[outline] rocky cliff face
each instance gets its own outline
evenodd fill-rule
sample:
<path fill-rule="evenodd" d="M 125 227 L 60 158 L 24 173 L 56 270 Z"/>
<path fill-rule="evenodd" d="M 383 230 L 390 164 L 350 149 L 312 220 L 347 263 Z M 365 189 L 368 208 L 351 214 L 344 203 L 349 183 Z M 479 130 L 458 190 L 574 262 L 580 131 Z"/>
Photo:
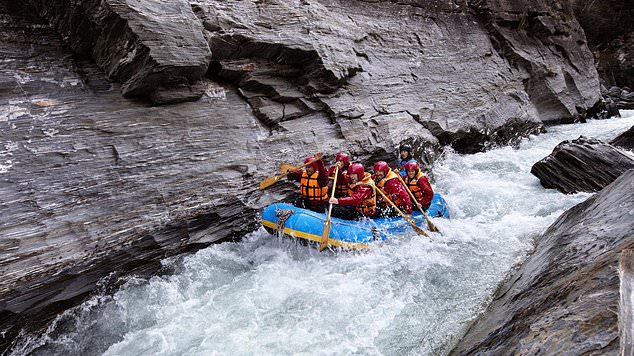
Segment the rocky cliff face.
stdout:
<path fill-rule="evenodd" d="M 575 13 L 586 34 L 591 50 L 596 54 L 599 72 L 607 88 L 613 86 L 634 88 L 634 58 L 633 54 L 634 48 L 634 29 L 631 25 L 631 20 L 634 15 L 634 4 L 628 1 L 610 0 L 603 1 L 575 0 L 573 4 Z"/>
<path fill-rule="evenodd" d="M 634 3 L 630 1 L 612 0 L 601 1 L 583 0 L 573 0 L 573 4 L 575 13 L 586 34 L 591 49 L 595 57 L 603 88 L 603 94 L 609 100 L 614 102 L 621 108 L 634 109 L 634 63 L 634 28 L 631 24 L 631 20 L 634 16 Z"/>
<path fill-rule="evenodd" d="M 68 0 L 34 0 L 29 3 L 61 34 L 67 44 L 74 52 L 92 57 L 100 68 L 111 78 L 121 83 L 122 93 L 126 96 L 147 96 L 153 103 L 158 104 L 199 99 L 204 94 L 199 82 L 207 71 L 211 53 L 202 34 L 202 25 L 196 18 L 188 1 L 180 0 L 165 2 L 150 0 L 139 1 L 107 0 L 72 1 Z"/>
<path fill-rule="evenodd" d="M 256 212 L 266 204 L 286 197 L 295 187 L 286 183 L 264 192 L 257 191 L 257 182 L 275 172 L 278 161 L 298 162 L 310 152 L 347 150 L 360 160 L 394 159 L 394 148 L 402 141 L 414 142 L 416 157 L 431 158 L 443 144 L 462 152 L 475 152 L 492 144 L 513 142 L 519 136 L 538 131 L 544 122 L 570 121 L 589 115 L 600 97 L 598 79 L 583 34 L 570 9 L 555 1 L 318 1 L 150 1 L 30 1 L 31 7 L 14 1 L 0 0 L 0 49 L 5 55 L 0 73 L 0 217 L 0 335 L 4 348 L 21 326 L 45 319 L 91 292 L 99 279 L 111 272 L 155 267 L 158 259 L 207 245 L 215 241 L 239 236 L 257 226 Z"/>
<path fill-rule="evenodd" d="M 496 294 L 493 302 L 481 318 L 477 320 L 454 350 L 452 354 L 572 354 L 576 355 L 585 354 L 619 355 L 619 330 L 617 317 L 619 305 L 619 260 L 621 252 L 634 247 L 634 218 L 634 170 L 630 170 L 596 195 L 566 212 L 546 231 L 536 246 L 535 252 Z"/>

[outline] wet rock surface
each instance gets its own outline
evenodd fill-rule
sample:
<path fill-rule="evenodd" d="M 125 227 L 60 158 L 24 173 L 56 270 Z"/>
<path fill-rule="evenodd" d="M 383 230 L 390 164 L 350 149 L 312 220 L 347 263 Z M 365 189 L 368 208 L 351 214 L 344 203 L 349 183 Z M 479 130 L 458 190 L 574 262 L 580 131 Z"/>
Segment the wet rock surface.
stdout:
<path fill-rule="evenodd" d="M 4 349 L 22 326 L 35 327 L 92 292 L 98 280 L 112 272 L 155 271 L 161 258 L 200 248 L 216 241 L 242 236 L 258 226 L 257 213 L 266 204 L 288 197 L 296 188 L 287 182 L 260 193 L 257 182 L 276 172 L 279 161 L 301 162 L 306 155 L 322 150 L 329 156 L 342 149 L 364 162 L 395 159 L 394 150 L 403 140 L 414 144 L 416 157 L 430 162 L 444 144 L 461 152 L 477 152 L 493 144 L 510 144 L 523 135 L 540 131 L 543 122 L 575 121 L 600 100 L 598 79 L 581 30 L 568 8 L 556 2 L 473 2 L 265 1 L 177 1 L 166 4 L 156 1 L 30 1 L 34 9 L 20 2 L 0 0 L 0 49 L 3 54 L 0 75 L 0 287 L 0 344 Z"/>
<path fill-rule="evenodd" d="M 634 151 L 634 126 L 628 130 L 611 141 L 610 142 L 611 145 L 616 146 L 627 149 L 627 150 Z"/>
<path fill-rule="evenodd" d="M 541 184 L 547 189 L 556 189 L 564 193 L 589 192 L 599 191 L 612 182 L 627 170 L 634 168 L 634 155 L 597 139 L 582 136 L 577 139 L 560 143 L 551 154 L 533 165 L 530 172 L 540 179 Z"/>
<path fill-rule="evenodd" d="M 480 355 L 497 354 L 588 354 L 619 355 L 619 331 L 617 318 L 619 305 L 619 260 L 621 252 L 634 246 L 634 170 L 630 170 L 600 192 L 563 214 L 541 237 L 532 256 L 500 287 L 487 311 L 475 322 L 451 354 L 476 354 Z"/>

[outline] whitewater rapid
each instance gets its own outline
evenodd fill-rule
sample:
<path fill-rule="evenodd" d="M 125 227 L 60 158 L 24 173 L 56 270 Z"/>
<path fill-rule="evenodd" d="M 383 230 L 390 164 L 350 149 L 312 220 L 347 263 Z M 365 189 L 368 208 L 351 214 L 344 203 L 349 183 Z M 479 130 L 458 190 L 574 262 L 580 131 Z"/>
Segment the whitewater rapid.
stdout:
<path fill-rule="evenodd" d="M 290 240 L 270 236 L 262 229 L 246 236 L 241 242 L 216 244 L 189 256 L 163 261 L 174 273 L 148 279 L 130 278 L 115 294 L 97 296 L 59 317 L 43 336 L 23 335 L 13 353 L 17 355 L 29 353 L 37 355 L 327 355 L 445 355 L 472 321 L 486 306 L 498 283 L 531 252 L 536 238 L 564 211 L 587 198 L 590 194 L 565 195 L 542 187 L 530 171 L 532 165 L 549 154 L 559 142 L 585 135 L 608 141 L 634 125 L 634 111 L 623 111 L 623 118 L 547 128 L 548 133 L 524 139 L 518 148 L 504 147 L 473 155 L 461 155 L 447 151 L 432 169 L 436 190 L 442 194 L 450 205 L 452 220 L 434 219 L 444 236 L 432 234 L 432 241 L 414 234 L 398 237 L 367 252 L 321 253 Z"/>

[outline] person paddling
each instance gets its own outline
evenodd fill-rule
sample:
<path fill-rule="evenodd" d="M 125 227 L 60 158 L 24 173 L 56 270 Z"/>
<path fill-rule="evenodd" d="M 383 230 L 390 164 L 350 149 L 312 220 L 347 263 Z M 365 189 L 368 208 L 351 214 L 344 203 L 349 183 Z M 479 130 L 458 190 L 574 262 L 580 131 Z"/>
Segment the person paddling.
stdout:
<path fill-rule="evenodd" d="M 337 178 L 336 184 L 333 188 L 331 183 L 331 192 L 334 188 L 334 197 L 338 198 L 347 196 L 348 192 L 348 185 L 349 181 L 348 178 L 347 171 L 350 165 L 349 155 L 343 152 L 338 152 L 335 157 L 336 161 L 334 165 L 329 168 L 328 174 L 330 179 L 334 179 L 335 168 L 339 166 L 339 174 Z"/>
<path fill-rule="evenodd" d="M 377 161 L 374 166 L 374 181 L 375 179 L 377 189 L 381 189 L 390 200 L 403 212 L 407 214 L 412 214 L 412 204 L 409 195 L 407 191 L 399 179 L 397 173 L 393 172 L 385 161 Z M 379 216 L 386 217 L 390 217 L 399 216 L 399 213 L 389 204 L 380 197 L 379 196 L 377 203 L 377 212 Z"/>
<path fill-rule="evenodd" d="M 307 163 L 317 159 L 317 161 L 305 167 L 305 169 L 300 169 L 289 171 L 288 175 L 288 179 L 292 181 L 296 181 L 300 182 L 299 191 L 300 196 L 294 203 L 295 206 L 317 212 L 322 213 L 326 210 L 328 198 L 328 174 L 322 160 L 323 154 L 319 152 L 313 156 L 307 157 L 303 163 Z"/>
<path fill-rule="evenodd" d="M 412 151 L 412 147 L 408 144 L 402 144 L 399 148 L 399 157 L 400 159 L 398 163 L 397 167 L 400 172 L 401 177 L 405 177 L 406 175 L 405 165 L 409 162 L 418 162 L 413 158 Z"/>
<path fill-rule="evenodd" d="M 333 205 L 332 216 L 344 219 L 351 220 L 366 217 L 374 217 L 376 213 L 376 193 L 372 179 L 371 174 L 366 172 L 363 165 L 359 163 L 352 163 L 347 170 L 347 175 L 349 180 L 348 189 L 348 196 L 339 198 L 333 197 L 328 201 Z"/>
<path fill-rule="evenodd" d="M 426 212 L 429 207 L 434 195 L 433 190 L 427 178 L 423 173 L 416 162 L 409 162 L 404 166 L 407 173 L 405 180 L 407 186 L 421 206 Z"/>

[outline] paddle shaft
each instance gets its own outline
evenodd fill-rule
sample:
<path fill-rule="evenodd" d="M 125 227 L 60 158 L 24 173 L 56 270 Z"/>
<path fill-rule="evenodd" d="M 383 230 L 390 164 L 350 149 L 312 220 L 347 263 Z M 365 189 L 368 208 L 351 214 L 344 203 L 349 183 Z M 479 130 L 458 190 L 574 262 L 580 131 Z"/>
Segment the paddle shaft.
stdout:
<path fill-rule="evenodd" d="M 327 248 L 328 244 L 329 235 L 331 222 L 331 216 L 333 205 L 331 202 L 329 206 L 327 217 L 324 227 L 324 231 L 320 243 L 320 252 Z M 331 198 L 333 198 L 335 194 L 338 175 L 339 171 L 339 167 L 337 165 L 335 168 L 335 173 L 332 187 Z"/>
<path fill-rule="evenodd" d="M 435 232 L 441 233 L 442 234 L 438 228 L 434 225 L 414 195 L 409 188 L 407 184 L 403 179 L 398 171 L 394 171 L 397 173 L 398 180 L 399 179 L 405 188 L 416 205 L 422 213 L 426 220 L 428 224 L 430 231 Z"/>
<path fill-rule="evenodd" d="M 387 201 L 401 216 L 401 217 L 407 221 L 417 233 L 429 237 L 429 236 L 426 232 L 416 225 L 414 221 L 400 210 L 383 192 L 380 188 L 375 186 L 375 190 L 379 192 L 386 202 Z"/>

